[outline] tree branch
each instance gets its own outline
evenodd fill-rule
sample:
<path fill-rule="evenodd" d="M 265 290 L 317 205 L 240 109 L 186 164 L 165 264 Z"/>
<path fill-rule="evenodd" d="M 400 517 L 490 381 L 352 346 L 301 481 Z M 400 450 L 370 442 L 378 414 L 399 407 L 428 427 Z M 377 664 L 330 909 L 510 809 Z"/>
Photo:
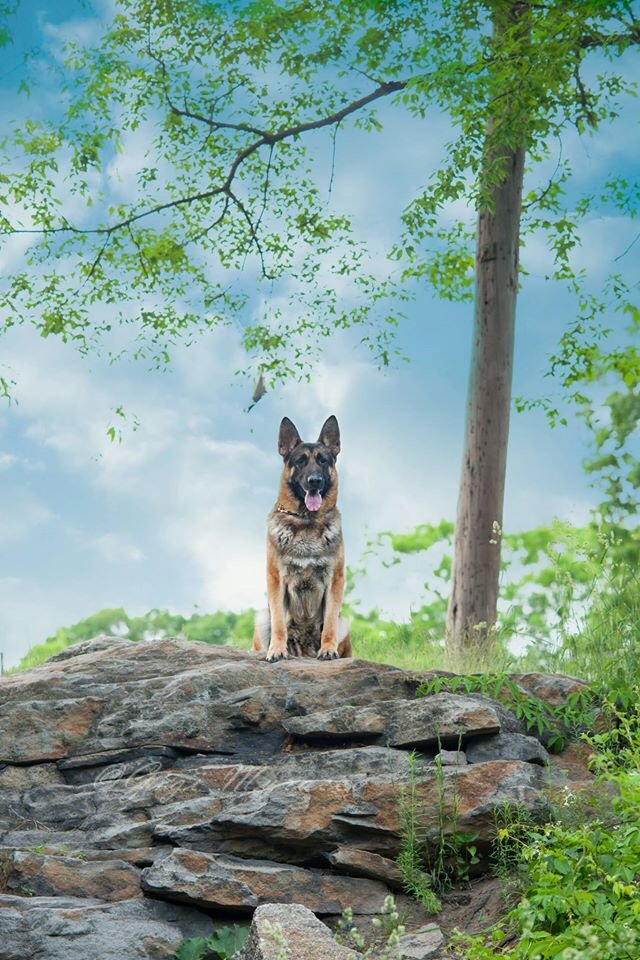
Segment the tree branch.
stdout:
<path fill-rule="evenodd" d="M 217 218 L 206 227 L 186 238 L 185 244 L 196 242 L 206 235 L 222 223 L 228 211 L 230 203 L 230 198 L 228 194 L 225 199 L 222 211 Z"/>
<path fill-rule="evenodd" d="M 248 225 L 252 241 L 257 251 L 261 266 L 261 270 L 262 276 L 266 279 L 275 279 L 267 271 L 265 263 L 264 253 L 257 230 L 257 225 L 253 223 L 249 212 L 242 201 L 230 189 L 228 194 L 232 202 L 234 202 L 242 214 Z"/>
<path fill-rule="evenodd" d="M 587 34 L 580 38 L 580 47 L 584 49 L 599 48 L 604 48 L 614 46 L 627 47 L 633 45 L 640 44 L 640 23 L 634 20 L 629 26 L 628 32 L 622 33 L 614 33 L 610 34 L 596 33 Z"/>
<path fill-rule="evenodd" d="M 167 96 L 167 102 L 170 109 L 173 114 L 195 120 L 203 123 L 209 127 L 211 131 L 222 129 L 227 129 L 254 134 L 260 137 L 270 136 L 267 132 L 251 125 L 247 124 L 213 120 L 186 108 L 180 110 Z"/>
<path fill-rule="evenodd" d="M 405 88 L 408 82 L 409 81 L 392 81 L 381 84 L 372 92 L 324 118 L 289 127 L 269 136 L 266 142 L 271 143 L 276 143 L 293 136 L 297 136 L 302 133 L 338 123 L 346 117 L 373 102 Z"/>
<path fill-rule="evenodd" d="M 583 114 L 590 126 L 594 128 L 597 126 L 597 117 L 592 108 L 589 94 L 584 84 L 580 71 L 580 62 L 579 58 L 576 62 L 574 70 L 574 77 L 578 94 L 582 108 Z"/>
<path fill-rule="evenodd" d="M 640 232 L 634 238 L 628 245 L 624 251 L 620 254 L 614 258 L 614 262 L 617 262 L 623 258 L 633 247 L 640 238 Z"/>
<path fill-rule="evenodd" d="M 264 146 L 273 147 L 284 140 L 296 137 L 304 133 L 340 123 L 345 118 L 377 100 L 399 91 L 406 87 L 408 80 L 384 82 L 375 90 L 325 117 L 287 127 L 273 133 L 261 132 L 258 138 L 237 153 L 230 167 L 224 183 L 218 186 L 156 205 L 105 227 L 79 228 L 68 224 L 58 227 L 31 229 L 12 228 L 1 232 L 7 235 L 21 234 L 46 236 L 59 233 L 69 233 L 103 235 L 111 234 L 120 229 L 128 227 L 142 219 L 158 213 L 222 195 L 230 196 L 233 182 L 238 170 L 246 160 Z"/>
<path fill-rule="evenodd" d="M 546 186 L 539 194 L 529 201 L 522 204 L 522 210 L 523 212 L 540 203 L 548 195 L 556 181 L 555 179 L 562 162 L 563 152 L 563 145 L 562 140 L 558 137 L 559 148 L 558 157 L 555 168 Z"/>

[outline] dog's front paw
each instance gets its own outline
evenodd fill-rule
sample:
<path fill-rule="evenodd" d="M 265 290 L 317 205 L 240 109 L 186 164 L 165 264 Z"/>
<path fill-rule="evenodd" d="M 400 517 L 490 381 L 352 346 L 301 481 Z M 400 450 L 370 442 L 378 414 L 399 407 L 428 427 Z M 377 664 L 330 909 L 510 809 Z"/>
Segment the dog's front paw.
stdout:
<path fill-rule="evenodd" d="M 287 650 L 270 650 L 267 654 L 266 661 L 272 663 L 288 659 L 289 657 Z"/>
<path fill-rule="evenodd" d="M 337 649 L 327 648 L 321 648 L 317 655 L 317 659 L 322 660 L 333 660 L 339 658 L 339 654 Z"/>

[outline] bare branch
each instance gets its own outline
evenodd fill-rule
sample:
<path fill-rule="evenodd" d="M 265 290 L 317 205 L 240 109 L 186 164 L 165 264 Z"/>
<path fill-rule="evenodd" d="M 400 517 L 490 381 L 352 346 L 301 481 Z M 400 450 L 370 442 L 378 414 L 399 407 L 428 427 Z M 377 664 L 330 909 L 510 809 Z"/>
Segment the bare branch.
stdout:
<path fill-rule="evenodd" d="M 256 231 L 257 231 L 263 218 L 267 205 L 269 181 L 273 156 L 274 146 L 272 146 L 269 152 L 263 190 L 262 207 L 256 223 Z"/>
<path fill-rule="evenodd" d="M 335 176 L 336 145 L 336 138 L 339 127 L 339 123 L 334 126 L 332 133 L 332 149 L 331 170 L 328 190 L 328 194 L 331 195 Z"/>
<path fill-rule="evenodd" d="M 249 133 L 261 137 L 267 135 L 266 131 L 247 124 L 238 124 L 213 120 L 213 113 L 218 102 L 225 96 L 230 95 L 239 85 L 232 87 L 226 94 L 214 99 L 211 104 L 209 118 L 189 109 L 185 95 L 183 109 L 179 108 L 173 101 L 170 94 L 167 68 L 163 59 L 151 48 L 150 25 L 147 40 L 147 52 L 151 60 L 158 64 L 162 73 L 165 102 L 173 114 L 195 120 L 209 126 L 211 130 L 228 129 Z"/>
<path fill-rule="evenodd" d="M 89 270 L 85 278 L 80 286 L 83 287 L 93 276 L 106 250 L 111 238 L 111 234 L 108 234 L 105 239 L 97 255 L 93 261 Z"/>
<path fill-rule="evenodd" d="M 346 117 L 373 102 L 405 88 L 409 81 L 390 81 L 382 84 L 369 94 L 357 100 L 324 118 L 315 121 L 311 121 L 286 128 L 270 136 L 268 142 L 276 143 L 293 136 L 297 136 L 305 132 L 318 129 L 338 123 Z"/>
<path fill-rule="evenodd" d="M 227 214 L 230 202 L 230 197 L 226 195 L 222 211 L 216 219 L 206 227 L 194 234 L 190 236 L 185 240 L 185 244 L 196 242 L 201 239 L 222 223 Z"/>
<path fill-rule="evenodd" d="M 131 241 L 136 248 L 138 252 L 138 256 L 141 268 L 143 273 L 145 277 L 149 276 L 145 261 L 145 257 L 141 247 L 137 241 L 129 223 L 126 227 L 128 233 L 130 237 Z"/>

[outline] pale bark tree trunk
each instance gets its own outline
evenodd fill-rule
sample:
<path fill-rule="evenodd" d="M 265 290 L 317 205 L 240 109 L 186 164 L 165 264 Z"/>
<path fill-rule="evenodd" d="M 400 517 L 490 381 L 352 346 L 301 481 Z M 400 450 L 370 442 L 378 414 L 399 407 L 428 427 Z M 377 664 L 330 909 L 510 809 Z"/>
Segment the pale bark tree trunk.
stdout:
<path fill-rule="evenodd" d="M 504 491 L 511 399 L 515 320 L 519 265 L 519 234 L 525 148 L 500 151 L 505 160 L 503 181 L 492 192 L 492 204 L 479 211 L 477 231 L 474 337 L 468 393 L 465 444 L 456 520 L 452 582 L 447 625 L 447 650 L 456 657 L 470 647 L 486 648 L 490 642 L 497 615 Z M 512 4 L 510 17 L 518 17 L 523 5 Z"/>

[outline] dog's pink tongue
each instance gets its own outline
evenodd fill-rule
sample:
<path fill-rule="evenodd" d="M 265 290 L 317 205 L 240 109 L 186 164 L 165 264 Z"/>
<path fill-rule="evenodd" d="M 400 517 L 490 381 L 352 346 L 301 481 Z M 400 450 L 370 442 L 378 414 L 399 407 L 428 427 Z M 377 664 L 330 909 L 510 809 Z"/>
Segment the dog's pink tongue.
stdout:
<path fill-rule="evenodd" d="M 305 496 L 305 505 L 308 510 L 312 512 L 316 512 L 320 509 L 322 502 L 322 496 L 320 493 L 316 493 L 308 492 Z"/>

